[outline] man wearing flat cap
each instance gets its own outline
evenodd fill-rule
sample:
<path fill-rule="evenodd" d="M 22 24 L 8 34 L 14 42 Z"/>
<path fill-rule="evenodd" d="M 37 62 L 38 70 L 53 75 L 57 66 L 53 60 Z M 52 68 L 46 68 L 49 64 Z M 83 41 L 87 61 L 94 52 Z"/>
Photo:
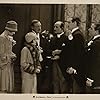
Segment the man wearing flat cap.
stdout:
<path fill-rule="evenodd" d="M 87 58 L 87 63 L 86 61 L 87 67 L 86 65 L 87 70 L 86 75 L 87 73 L 87 79 L 86 84 L 90 89 L 91 90 L 87 92 L 92 93 L 100 93 L 100 80 L 99 76 L 100 72 L 100 23 L 94 24 L 96 23 L 90 25 L 92 26 L 89 28 L 89 34 L 91 35 L 92 39 L 88 42 L 87 46 L 86 50 L 87 48 L 86 58 L 87 56 L 86 60 Z"/>
<path fill-rule="evenodd" d="M 5 29 L 1 35 L 0 36 L 0 91 L 4 93 L 8 93 L 13 92 L 14 86 L 14 75 L 13 66 L 13 62 L 16 57 L 16 53 L 15 55 L 12 51 L 12 47 L 17 43 L 15 42 L 17 41 L 13 40 L 13 36 L 18 29 L 17 28 L 17 23 L 14 21 L 8 21 L 6 24 Z"/>

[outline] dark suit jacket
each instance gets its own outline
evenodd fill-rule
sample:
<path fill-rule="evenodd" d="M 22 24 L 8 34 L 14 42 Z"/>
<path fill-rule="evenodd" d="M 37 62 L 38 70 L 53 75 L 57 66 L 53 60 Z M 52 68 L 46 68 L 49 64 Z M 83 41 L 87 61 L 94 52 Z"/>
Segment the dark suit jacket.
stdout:
<path fill-rule="evenodd" d="M 68 85 L 69 87 L 73 85 L 71 83 L 72 83 L 71 75 L 70 75 L 66 73 L 66 62 L 68 62 L 69 60 L 67 56 L 69 55 L 69 52 L 68 51 L 69 51 L 69 41 L 66 35 L 64 34 L 60 38 L 57 38 L 57 36 L 56 36 L 51 40 L 51 49 L 53 51 L 53 50 L 59 49 L 59 50 L 62 50 L 61 54 L 59 55 L 60 56 L 60 59 L 57 61 L 59 65 L 60 68 L 63 75 L 69 84 L 70 84 Z M 67 47 L 68 47 L 68 48 Z M 67 49 L 66 48 L 67 48 Z M 67 54 L 66 54 L 67 53 Z"/>
<path fill-rule="evenodd" d="M 57 49 L 62 50 L 66 44 L 67 40 L 66 42 L 67 38 L 68 37 L 64 34 L 63 33 L 59 39 L 57 36 L 55 36 L 51 39 L 51 43 L 50 46 L 51 44 L 51 49 L 52 51 Z M 64 46 L 64 44 L 65 44 L 65 45 Z"/>
<path fill-rule="evenodd" d="M 92 44 L 87 48 L 91 49 L 87 52 L 87 77 L 88 77 L 94 80 L 94 84 L 92 85 L 96 86 L 100 86 L 100 77 L 99 79 L 100 71 L 100 37 L 99 37 L 95 39 L 94 39 Z"/>
<path fill-rule="evenodd" d="M 69 39 L 67 37 L 68 42 L 67 40 L 67 43 L 62 53 L 61 54 L 61 64 L 63 68 L 61 69 L 64 69 L 63 72 L 64 75 L 67 80 L 71 79 L 69 78 L 67 73 L 65 72 L 68 67 L 72 67 L 76 69 L 78 74 L 73 76 L 75 77 L 75 80 L 76 78 L 78 84 L 80 85 L 78 86 L 82 86 L 81 87 L 85 85 L 85 72 L 84 68 L 85 70 L 84 66 L 85 67 L 83 62 L 84 60 L 84 51 L 85 53 L 84 45 L 84 41 L 85 43 L 84 38 L 81 31 L 79 29 L 73 32 L 75 33 L 72 33 L 73 37 L 73 38 L 72 40 L 68 40 Z"/>
<path fill-rule="evenodd" d="M 49 39 L 47 39 L 41 35 L 40 36 L 40 46 L 42 47 L 43 51 L 42 55 L 45 60 L 46 56 L 49 56 L 50 54 L 50 44 Z"/>
<path fill-rule="evenodd" d="M 66 72 L 63 66 L 64 65 L 62 61 L 64 60 L 60 60 L 63 58 L 61 56 L 63 55 L 64 56 L 62 53 L 64 49 L 65 51 L 65 47 L 66 47 L 69 40 L 68 39 L 66 35 L 64 33 L 63 36 L 62 34 L 60 38 L 59 38 L 56 36 L 53 37 L 51 41 L 51 45 L 50 43 L 51 47 L 51 51 L 57 50 L 55 49 L 61 50 L 61 51 L 60 55 L 59 53 L 60 59 L 56 60 L 56 64 L 57 62 L 58 66 L 55 65 L 54 67 L 53 65 L 53 73 L 57 73 L 58 74 L 53 74 L 54 76 L 52 77 L 57 77 L 56 81 L 58 78 L 59 77 L 60 77 L 59 80 L 61 82 L 60 85 L 62 82 L 62 87 L 61 85 L 57 87 L 60 87 L 60 90 L 64 90 L 64 93 L 68 93 L 70 89 L 70 86 L 72 86 L 72 84 L 68 84 L 68 83 L 72 83 L 73 82 L 68 82 L 72 79 L 71 78 L 69 74 L 68 75 L 67 79 L 69 81 L 64 80 L 65 81 L 62 81 L 66 75 L 65 74 Z M 55 69 L 54 68 L 58 67 L 59 67 L 57 70 Z M 58 69 L 60 69 L 60 73 L 59 70 Z M 54 80 L 55 84 L 56 84 L 56 83 Z M 54 65 L 54 63 L 52 64 Z M 58 76 L 55 76 L 56 75 Z"/>
<path fill-rule="evenodd" d="M 57 50 L 55 49 L 62 50 L 62 53 L 64 49 L 67 44 L 67 42 L 68 40 L 66 35 L 64 33 L 63 36 L 62 34 L 60 38 L 57 38 L 57 36 L 54 36 L 51 41 L 50 46 L 51 44 L 50 48 L 51 46 L 51 54 L 52 52 L 52 51 Z M 61 57 L 58 61 L 58 62 L 61 66 L 60 65 L 61 69 L 62 69 L 61 65 L 62 66 L 60 63 L 60 62 L 62 58 Z M 61 56 L 63 54 L 58 55 Z"/>
<path fill-rule="evenodd" d="M 38 88 L 37 86 L 38 89 L 38 93 L 52 93 L 53 89 L 52 91 L 52 83 L 51 85 L 52 77 L 52 65 L 51 67 L 52 62 L 51 59 L 47 58 L 47 56 L 50 56 L 50 52 L 51 52 L 50 48 L 50 44 L 49 40 L 44 37 L 40 34 L 40 46 L 42 47 L 43 51 L 42 55 L 43 59 L 43 61 L 41 63 L 42 69 L 40 73 L 36 75 L 39 77 L 37 78 L 38 80 L 37 79 L 38 83 L 37 81 L 38 85 L 37 84 Z"/>

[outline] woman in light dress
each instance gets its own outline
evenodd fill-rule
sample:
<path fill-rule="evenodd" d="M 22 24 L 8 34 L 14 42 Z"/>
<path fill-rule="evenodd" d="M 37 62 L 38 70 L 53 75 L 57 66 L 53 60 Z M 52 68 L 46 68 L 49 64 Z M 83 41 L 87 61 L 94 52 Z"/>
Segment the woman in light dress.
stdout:
<path fill-rule="evenodd" d="M 0 35 L 0 89 L 1 93 L 8 93 L 13 92 L 14 88 L 14 76 L 13 65 L 13 61 L 16 57 L 16 55 L 12 52 L 12 48 L 16 43 L 17 42 L 13 40 L 13 36 L 17 30 L 17 23 L 14 21 L 8 21 L 5 28 L 4 32 Z"/>

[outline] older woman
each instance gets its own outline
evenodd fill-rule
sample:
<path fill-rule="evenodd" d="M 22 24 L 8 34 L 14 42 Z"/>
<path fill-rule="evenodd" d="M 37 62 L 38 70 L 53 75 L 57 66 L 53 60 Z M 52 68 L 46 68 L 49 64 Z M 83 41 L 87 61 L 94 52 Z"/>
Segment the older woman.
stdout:
<path fill-rule="evenodd" d="M 0 86 L 1 84 L 0 89 L 0 91 L 4 93 L 7 92 L 13 92 L 14 86 L 14 73 L 12 63 L 13 63 L 13 59 L 17 57 L 16 56 L 12 51 L 12 47 L 16 44 L 16 41 L 13 40 L 13 36 L 17 30 L 17 23 L 14 21 L 8 21 L 6 25 L 5 30 L 0 36 Z"/>

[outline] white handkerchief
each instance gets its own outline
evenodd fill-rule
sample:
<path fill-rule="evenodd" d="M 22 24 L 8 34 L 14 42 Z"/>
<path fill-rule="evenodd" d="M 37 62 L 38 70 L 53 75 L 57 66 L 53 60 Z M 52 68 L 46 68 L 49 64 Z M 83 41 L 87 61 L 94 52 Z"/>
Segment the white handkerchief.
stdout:
<path fill-rule="evenodd" d="M 62 46 L 65 46 L 65 43 L 63 43 Z"/>
<path fill-rule="evenodd" d="M 69 34 L 68 37 L 69 40 L 72 40 L 73 39 L 73 35 L 71 34 Z"/>
<path fill-rule="evenodd" d="M 88 46 L 89 46 L 93 43 L 92 39 L 90 42 L 89 40 Z"/>

